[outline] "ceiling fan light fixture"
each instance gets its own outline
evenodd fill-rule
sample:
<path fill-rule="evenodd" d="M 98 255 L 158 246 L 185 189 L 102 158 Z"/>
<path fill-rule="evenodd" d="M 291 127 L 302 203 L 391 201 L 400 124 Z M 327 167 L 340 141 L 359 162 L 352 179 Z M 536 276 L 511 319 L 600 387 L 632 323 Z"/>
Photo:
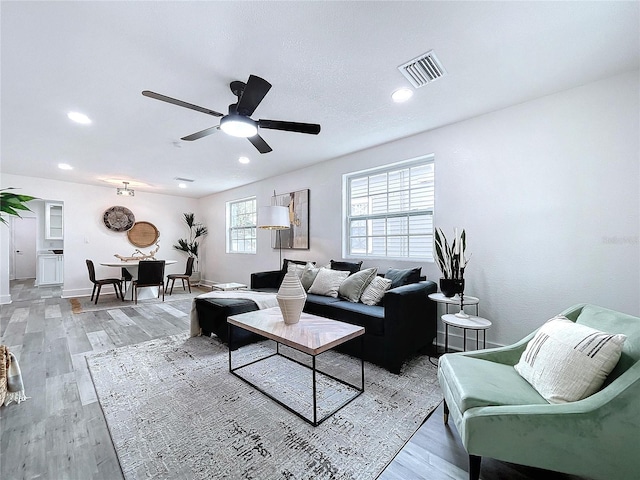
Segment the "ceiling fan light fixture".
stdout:
<path fill-rule="evenodd" d="M 239 115 L 231 115 L 231 114 L 222 118 L 220 124 L 220 129 L 224 132 L 232 136 L 246 138 L 255 136 L 257 134 L 258 130 L 255 122 L 249 118 Z"/>

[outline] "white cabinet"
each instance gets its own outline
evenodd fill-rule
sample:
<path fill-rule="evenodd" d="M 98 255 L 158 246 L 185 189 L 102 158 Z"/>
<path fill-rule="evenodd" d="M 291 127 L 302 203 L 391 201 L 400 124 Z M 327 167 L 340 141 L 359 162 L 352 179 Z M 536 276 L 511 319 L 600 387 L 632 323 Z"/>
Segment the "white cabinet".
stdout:
<path fill-rule="evenodd" d="M 45 239 L 50 240 L 63 240 L 63 205 L 60 203 L 45 202 Z"/>
<path fill-rule="evenodd" d="M 37 284 L 40 285 L 63 284 L 63 255 L 50 254 L 42 254 L 38 256 L 38 275 Z"/>

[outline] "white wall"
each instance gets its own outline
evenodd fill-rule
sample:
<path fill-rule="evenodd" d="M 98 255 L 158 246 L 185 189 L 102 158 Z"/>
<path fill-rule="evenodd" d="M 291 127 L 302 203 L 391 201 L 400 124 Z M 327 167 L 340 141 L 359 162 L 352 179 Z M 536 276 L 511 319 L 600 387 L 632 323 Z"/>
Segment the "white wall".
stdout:
<path fill-rule="evenodd" d="M 117 233 L 106 228 L 102 220 L 104 211 L 111 206 L 120 205 L 127 207 L 134 213 L 137 221 L 149 221 L 160 231 L 160 249 L 157 258 L 177 261 L 175 265 L 167 266 L 166 273 L 183 273 L 187 257 L 171 247 L 178 239 L 188 237 L 188 230 L 182 220 L 182 212 L 195 212 L 198 219 L 198 201 L 194 199 L 137 191 L 134 197 L 118 197 L 114 186 L 101 187 L 30 177 L 3 174 L 1 180 L 2 188 L 11 187 L 21 188 L 20 193 L 44 199 L 64 201 L 64 275 L 63 298 L 90 294 L 92 289 L 84 259 L 92 259 L 96 265 L 97 278 L 120 277 L 120 270 L 113 268 L 99 266 L 100 261 L 115 261 L 114 254 L 131 255 L 137 247 L 130 244 L 125 233 Z M 0 298 L 5 304 L 9 299 L 9 265 L 8 230 L 5 226 L 0 226 L 1 243 L 0 252 Z M 155 247 L 139 248 L 147 253 Z"/>
<path fill-rule="evenodd" d="M 208 226 L 206 270 L 208 280 L 249 282 L 251 272 L 278 268 L 278 251 L 270 249 L 269 232 L 259 230 L 257 255 L 225 254 L 225 202 L 256 194 L 259 206 L 268 205 L 274 188 L 278 194 L 310 188 L 310 250 L 284 250 L 284 258 L 309 259 L 322 264 L 341 257 L 341 204 L 342 174 L 434 152 L 436 168 L 436 224 L 451 234 L 454 227 L 465 228 L 471 260 L 466 270 L 467 294 L 481 297 L 480 313 L 495 323 L 487 335 L 489 344 L 507 344 L 517 340 L 555 314 L 576 303 L 589 302 L 640 316 L 640 271 L 639 248 L 640 219 L 639 74 L 635 71 L 521 104 L 256 183 L 201 199 L 200 209 Z M 391 266 L 410 267 L 416 262 L 365 261 L 364 267 L 377 266 L 383 271 Z M 436 281 L 441 276 L 434 263 L 421 263 L 424 274 Z"/>

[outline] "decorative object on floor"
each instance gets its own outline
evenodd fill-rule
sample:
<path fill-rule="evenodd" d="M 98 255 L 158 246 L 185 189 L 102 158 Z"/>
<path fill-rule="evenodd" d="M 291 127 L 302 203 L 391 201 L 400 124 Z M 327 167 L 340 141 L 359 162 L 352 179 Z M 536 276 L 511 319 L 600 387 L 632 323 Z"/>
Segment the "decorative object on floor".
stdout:
<path fill-rule="evenodd" d="M 533 348 L 537 332 L 533 332 L 512 345 L 469 353 L 444 354 L 439 360 L 438 377 L 445 398 L 444 423 L 451 417 L 460 435 L 462 443 L 469 455 L 469 479 L 476 480 L 480 477 L 481 456 L 600 480 L 637 478 L 640 467 L 638 452 L 638 434 L 640 427 L 640 318 L 594 305 L 579 304 L 560 313 L 575 324 L 614 334 L 626 335 L 619 361 L 608 376 L 602 388 L 592 395 L 579 401 L 560 404 L 550 403 L 517 373 L 515 368 L 528 346 L 532 347 L 526 354 L 538 355 Z M 578 351 L 574 351 L 566 358 L 564 367 L 569 367 Z M 593 356 L 593 348 L 579 354 Z M 572 384 L 577 378 L 567 378 Z"/>
<path fill-rule="evenodd" d="M 299 321 L 307 296 L 298 276 L 292 268 L 285 275 L 276 296 L 285 324 L 295 324 Z"/>
<path fill-rule="evenodd" d="M 202 222 L 196 222 L 194 212 L 183 213 L 183 219 L 189 230 L 189 239 L 178 239 L 177 244 L 173 245 L 174 249 L 184 252 L 190 257 L 194 257 L 196 262 L 195 269 L 199 273 L 198 255 L 199 257 L 199 245 L 198 238 L 206 236 L 208 233 L 208 229 Z"/>
<path fill-rule="evenodd" d="M 124 232 L 130 230 L 135 223 L 135 216 L 131 210 L 123 206 L 113 206 L 104 211 L 103 217 L 103 224 L 109 229 L 116 232 Z"/>
<path fill-rule="evenodd" d="M 6 191 L 16 189 L 13 187 L 3 189 L 0 189 L 0 223 L 9 224 L 4 216 L 4 214 L 21 218 L 19 212 L 20 211 L 32 211 L 24 204 L 27 202 L 36 199 L 36 197 L 16 194 Z"/>
<path fill-rule="evenodd" d="M 88 364 L 125 478 L 130 479 L 145 477 L 205 479 L 222 478 L 254 478 L 372 479 L 377 477 L 442 398 L 435 379 L 436 369 L 424 355 L 408 363 L 402 374 L 394 375 L 374 365 L 366 364 L 365 393 L 318 427 L 312 427 L 228 372 L 228 351 L 216 338 L 196 337 L 186 339 L 186 334 L 132 345 L 87 357 Z M 258 382 L 276 382 L 286 376 L 286 383 L 296 390 L 287 393 L 289 399 L 295 394 L 301 402 L 310 401 L 308 371 L 298 378 L 295 369 L 277 365 L 270 369 L 260 369 L 257 363 L 254 379 Z M 333 351 L 318 357 L 322 369 L 341 375 L 360 375 L 347 360 L 344 370 L 336 371 L 346 360 Z M 262 355 L 273 344 L 266 342 L 241 349 L 233 355 Z"/>
<path fill-rule="evenodd" d="M 288 209 L 289 224 L 291 228 L 287 231 L 283 231 L 279 242 L 282 248 L 289 249 L 309 249 L 309 189 L 302 190 L 279 195 L 274 194 L 273 201 L 274 205 L 283 206 Z M 272 238 L 272 247 L 276 248 L 278 244 L 274 235 Z"/>
<path fill-rule="evenodd" d="M 159 237 L 159 231 L 152 223 L 144 221 L 138 221 L 127 232 L 127 236 L 130 243 L 137 247 L 146 248 L 156 243 Z"/>
<path fill-rule="evenodd" d="M 14 401 L 18 404 L 30 398 L 26 396 L 22 379 L 21 371 L 16 356 L 4 345 L 0 345 L 0 406 L 7 406 Z"/>
<path fill-rule="evenodd" d="M 448 243 L 444 234 L 440 228 L 436 228 L 435 235 L 435 243 L 436 261 L 443 275 L 440 281 L 440 288 L 443 294 L 447 297 L 451 297 L 457 293 L 462 293 L 464 290 L 464 270 L 470 258 L 465 258 L 466 242 L 466 233 L 464 228 L 459 236 L 457 227 L 451 247 Z"/>
<path fill-rule="evenodd" d="M 289 217 L 289 212 L 287 208 L 282 206 L 268 206 L 264 207 L 260 207 L 258 213 L 258 229 L 276 230 L 277 246 L 273 246 L 273 248 L 279 248 L 279 264 L 282 264 L 282 254 L 281 231 L 290 228 Z"/>
<path fill-rule="evenodd" d="M 156 244 L 156 249 L 150 251 L 148 255 L 138 249 L 133 252 L 131 256 L 126 257 L 118 254 L 113 255 L 123 262 L 133 261 L 148 260 L 155 260 L 155 255 L 159 250 L 159 244 Z"/>
<path fill-rule="evenodd" d="M 129 189 L 128 186 L 130 182 L 124 181 L 123 180 L 124 187 L 118 187 L 116 192 L 118 196 L 131 196 L 131 197 L 135 196 L 135 192 L 133 189 Z"/>

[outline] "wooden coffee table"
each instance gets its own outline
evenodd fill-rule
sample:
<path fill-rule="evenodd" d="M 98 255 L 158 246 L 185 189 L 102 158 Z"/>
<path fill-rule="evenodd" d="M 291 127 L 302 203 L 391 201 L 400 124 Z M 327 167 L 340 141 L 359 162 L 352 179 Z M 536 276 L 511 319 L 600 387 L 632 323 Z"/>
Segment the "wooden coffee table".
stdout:
<path fill-rule="evenodd" d="M 297 415 L 314 426 L 318 425 L 359 396 L 364 390 L 364 361 L 362 357 L 365 328 L 317 316 L 303 312 L 298 323 L 291 325 L 285 324 L 279 307 L 274 307 L 228 317 L 229 333 L 228 341 L 229 347 L 229 371 L 288 410 Z M 278 355 L 312 370 L 313 415 L 311 419 L 287 405 L 244 377 L 239 374 L 239 370 L 272 357 Z M 357 386 L 335 377 L 316 368 L 316 356 L 341 344 L 359 337 L 361 344 L 361 385 Z M 276 342 L 276 349 L 275 353 L 239 366 L 232 367 L 232 355 L 233 343 L 231 325 L 253 332 Z M 354 389 L 356 393 L 330 412 L 318 420 L 317 413 L 317 389 L 316 378 L 317 372 Z M 312 363 L 311 367 L 280 353 L 280 343 L 312 357 Z"/>

